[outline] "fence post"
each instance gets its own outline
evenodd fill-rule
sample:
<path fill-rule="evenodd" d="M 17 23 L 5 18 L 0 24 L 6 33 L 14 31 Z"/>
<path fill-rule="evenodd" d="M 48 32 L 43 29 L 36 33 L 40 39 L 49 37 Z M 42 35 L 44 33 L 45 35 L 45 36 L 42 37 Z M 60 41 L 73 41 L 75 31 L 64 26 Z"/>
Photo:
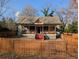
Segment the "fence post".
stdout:
<path fill-rule="evenodd" d="M 67 33 L 66 35 L 65 41 L 66 45 L 66 59 L 68 59 L 68 46 L 67 48 L 68 44 Z"/>
<path fill-rule="evenodd" d="M 68 42 L 66 40 L 66 59 L 68 59 L 68 53 L 67 55 L 68 51 L 68 49 L 67 45 L 68 47 Z"/>
<path fill-rule="evenodd" d="M 14 50 L 14 39 L 13 41 L 13 52 Z"/>

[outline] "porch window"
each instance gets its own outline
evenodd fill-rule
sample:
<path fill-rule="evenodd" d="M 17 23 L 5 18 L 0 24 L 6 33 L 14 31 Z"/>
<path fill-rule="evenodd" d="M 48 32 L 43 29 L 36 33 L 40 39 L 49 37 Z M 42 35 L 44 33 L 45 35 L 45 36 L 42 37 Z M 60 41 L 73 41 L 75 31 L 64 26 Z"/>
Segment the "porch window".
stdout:
<path fill-rule="evenodd" d="M 52 25 L 50 28 L 50 31 L 54 31 L 55 29 L 54 25 L 53 27 Z"/>
<path fill-rule="evenodd" d="M 44 26 L 44 31 L 48 31 L 48 26 Z"/>
<path fill-rule="evenodd" d="M 30 31 L 35 31 L 35 26 L 30 26 Z"/>

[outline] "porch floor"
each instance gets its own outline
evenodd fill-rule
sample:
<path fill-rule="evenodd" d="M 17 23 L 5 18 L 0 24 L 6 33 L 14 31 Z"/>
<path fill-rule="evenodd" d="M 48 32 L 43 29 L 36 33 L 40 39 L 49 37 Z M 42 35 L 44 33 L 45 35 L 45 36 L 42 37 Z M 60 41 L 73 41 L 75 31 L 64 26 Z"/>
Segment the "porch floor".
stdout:
<path fill-rule="evenodd" d="M 26 37 L 28 39 L 35 39 L 35 34 L 22 34 L 22 36 Z M 56 39 L 56 34 L 46 34 L 48 35 L 50 39 Z"/>

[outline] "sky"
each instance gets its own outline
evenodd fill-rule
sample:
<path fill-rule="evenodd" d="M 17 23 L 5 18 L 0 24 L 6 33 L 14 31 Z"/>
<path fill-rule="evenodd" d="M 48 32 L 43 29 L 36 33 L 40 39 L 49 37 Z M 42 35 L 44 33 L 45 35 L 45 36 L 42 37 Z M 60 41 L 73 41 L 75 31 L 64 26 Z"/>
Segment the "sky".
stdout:
<path fill-rule="evenodd" d="M 70 0 L 11 0 L 8 5 L 9 5 L 9 7 L 13 10 L 17 12 L 15 13 L 20 12 L 21 12 L 25 6 L 32 5 L 35 9 L 39 10 L 38 11 L 39 16 L 42 16 L 41 10 L 46 7 L 49 7 L 55 10 L 59 10 L 63 8 L 68 8 L 70 4 Z"/>

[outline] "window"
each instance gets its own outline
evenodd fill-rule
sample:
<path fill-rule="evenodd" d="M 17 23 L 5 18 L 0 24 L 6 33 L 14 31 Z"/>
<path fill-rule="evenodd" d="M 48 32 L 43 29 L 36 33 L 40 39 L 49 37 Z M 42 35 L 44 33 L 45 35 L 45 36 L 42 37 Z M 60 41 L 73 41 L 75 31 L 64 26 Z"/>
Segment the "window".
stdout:
<path fill-rule="evenodd" d="M 44 26 L 44 31 L 48 31 L 48 26 Z"/>
<path fill-rule="evenodd" d="M 30 26 L 30 31 L 35 31 L 35 26 Z"/>
<path fill-rule="evenodd" d="M 52 25 L 50 28 L 50 31 L 54 31 L 55 29 L 54 25 L 53 27 Z"/>

